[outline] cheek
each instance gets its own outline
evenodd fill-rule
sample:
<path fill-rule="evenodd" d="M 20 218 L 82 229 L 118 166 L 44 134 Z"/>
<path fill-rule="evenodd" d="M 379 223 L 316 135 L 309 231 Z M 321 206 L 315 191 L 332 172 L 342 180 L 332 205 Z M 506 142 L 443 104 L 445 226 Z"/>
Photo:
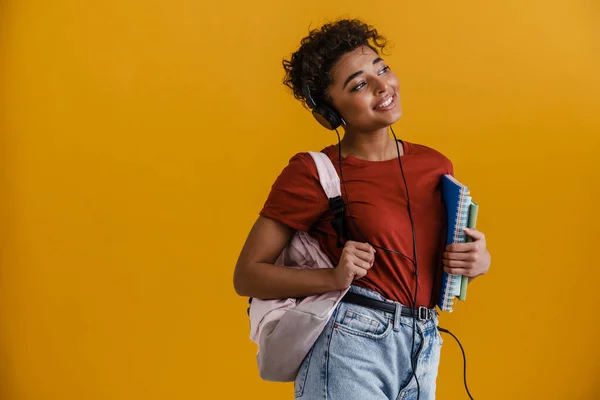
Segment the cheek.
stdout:
<path fill-rule="evenodd" d="M 388 85 L 390 85 L 399 95 L 399 81 L 396 75 L 394 74 L 393 73 L 390 77 L 390 78 L 388 81 Z"/>
<path fill-rule="evenodd" d="M 391 88 L 398 92 L 399 90 L 399 80 L 397 76 L 393 71 L 389 71 L 389 73 L 385 75 L 384 80 L 383 80 L 388 87 L 388 89 Z"/>
<path fill-rule="evenodd" d="M 344 104 L 343 114 L 347 116 L 347 121 L 353 121 L 360 120 L 364 115 L 368 114 L 371 110 L 371 100 L 368 96 L 364 95 L 363 96 L 357 95 L 350 100 Z"/>

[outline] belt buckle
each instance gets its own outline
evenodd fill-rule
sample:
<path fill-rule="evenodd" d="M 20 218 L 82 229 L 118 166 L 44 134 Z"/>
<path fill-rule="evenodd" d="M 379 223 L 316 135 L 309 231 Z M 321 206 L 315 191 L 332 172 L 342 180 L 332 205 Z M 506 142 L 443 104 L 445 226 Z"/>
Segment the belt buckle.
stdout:
<path fill-rule="evenodd" d="M 430 311 L 427 307 L 423 306 L 420 306 L 418 309 L 418 319 L 423 322 L 428 320 L 430 317 Z"/>

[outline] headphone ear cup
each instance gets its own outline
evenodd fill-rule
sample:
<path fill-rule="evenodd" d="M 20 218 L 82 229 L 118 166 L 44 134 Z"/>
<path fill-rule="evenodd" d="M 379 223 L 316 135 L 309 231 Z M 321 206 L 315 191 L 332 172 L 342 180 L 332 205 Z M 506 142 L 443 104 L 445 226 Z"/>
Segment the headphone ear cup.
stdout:
<path fill-rule="evenodd" d="M 337 112 L 327 107 L 322 106 L 318 106 L 311 112 L 315 118 L 321 125 L 330 130 L 334 130 L 339 127 L 342 123 L 342 119 Z"/>
<path fill-rule="evenodd" d="M 318 105 L 312 97 L 311 92 L 309 87 L 306 83 L 302 85 L 302 91 L 306 101 L 306 103 L 311 110 L 313 115 L 318 122 L 325 128 L 330 130 L 334 130 L 343 124 L 345 125 L 344 121 L 338 113 L 333 109 L 326 106 L 322 106 Z"/>

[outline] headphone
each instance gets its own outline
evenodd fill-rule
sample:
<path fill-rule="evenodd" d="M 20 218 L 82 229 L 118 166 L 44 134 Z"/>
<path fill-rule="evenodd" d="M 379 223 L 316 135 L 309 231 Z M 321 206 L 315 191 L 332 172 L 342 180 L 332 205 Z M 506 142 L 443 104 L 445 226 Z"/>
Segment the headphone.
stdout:
<path fill-rule="evenodd" d="M 302 92 L 305 98 L 307 104 L 316 120 L 324 127 L 330 130 L 334 130 L 341 126 L 345 126 L 346 124 L 344 120 L 338 112 L 333 108 L 325 104 L 321 105 L 316 103 L 311 94 L 308 84 L 305 82 L 302 86 Z"/>

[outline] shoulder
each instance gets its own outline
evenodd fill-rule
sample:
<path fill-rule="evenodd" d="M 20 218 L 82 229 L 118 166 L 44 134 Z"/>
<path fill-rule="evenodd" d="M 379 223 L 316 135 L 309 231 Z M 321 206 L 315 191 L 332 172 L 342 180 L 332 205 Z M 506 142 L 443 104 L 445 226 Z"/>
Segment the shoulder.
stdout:
<path fill-rule="evenodd" d="M 412 143 L 407 143 L 409 147 L 409 154 L 419 156 L 426 158 L 434 165 L 438 167 L 443 167 L 446 171 L 446 173 L 453 173 L 453 165 L 451 160 L 445 155 L 439 151 L 428 146 L 420 144 Z"/>
<path fill-rule="evenodd" d="M 300 152 L 293 155 L 288 161 L 288 163 L 281 173 L 289 176 L 293 176 L 318 179 L 317 169 L 315 164 L 312 158 L 308 152 Z"/>
<path fill-rule="evenodd" d="M 314 160 L 309 151 L 301 152 L 295 154 L 290 158 L 286 169 L 292 173 L 312 176 L 318 182 L 318 171 Z M 333 162 L 337 154 L 336 146 L 330 145 L 318 151 L 328 156 Z"/>
<path fill-rule="evenodd" d="M 287 193 L 293 193 L 298 194 L 302 193 L 303 196 L 314 197 L 319 197 L 320 183 L 317 167 L 311 155 L 307 152 L 299 152 L 290 157 L 288 162 L 282 170 L 273 185 L 272 189 L 278 189 Z"/>
<path fill-rule="evenodd" d="M 273 184 L 271 190 L 259 215 L 276 220 L 298 231 L 308 231 L 328 207 L 328 200 L 321 186 L 315 163 L 308 152 L 295 154 L 291 157 Z"/>

